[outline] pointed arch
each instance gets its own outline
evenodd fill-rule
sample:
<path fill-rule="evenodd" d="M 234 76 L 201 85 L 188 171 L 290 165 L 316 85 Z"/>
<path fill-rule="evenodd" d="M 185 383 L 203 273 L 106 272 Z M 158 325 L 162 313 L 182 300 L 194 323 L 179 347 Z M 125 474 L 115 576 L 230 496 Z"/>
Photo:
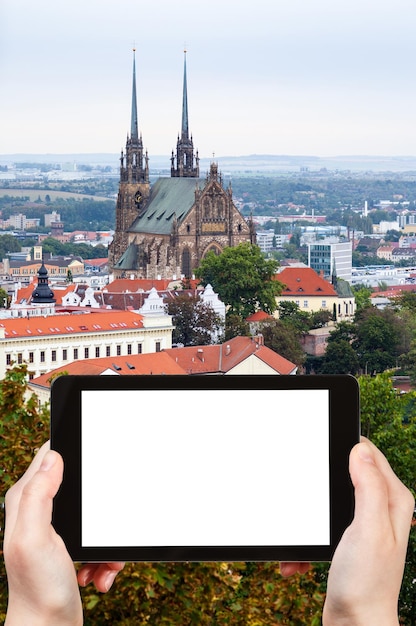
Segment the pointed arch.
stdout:
<path fill-rule="evenodd" d="M 221 246 L 216 242 L 211 242 L 204 251 L 202 255 L 202 259 L 203 258 L 210 252 L 214 252 L 215 256 L 221 254 L 223 250 Z"/>

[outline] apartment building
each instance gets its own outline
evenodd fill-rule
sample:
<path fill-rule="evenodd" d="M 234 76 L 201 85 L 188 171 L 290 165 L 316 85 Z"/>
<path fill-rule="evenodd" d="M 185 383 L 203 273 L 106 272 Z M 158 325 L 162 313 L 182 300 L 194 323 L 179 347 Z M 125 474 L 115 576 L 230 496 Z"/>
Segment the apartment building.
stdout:
<path fill-rule="evenodd" d="M 172 347 L 172 318 L 163 311 L 153 311 L 149 316 L 130 311 L 104 311 L 97 312 L 5 319 L 0 320 L 0 378 L 4 377 L 7 368 L 14 363 L 27 363 L 30 371 L 30 378 L 36 377 L 74 361 L 156 352 Z"/>

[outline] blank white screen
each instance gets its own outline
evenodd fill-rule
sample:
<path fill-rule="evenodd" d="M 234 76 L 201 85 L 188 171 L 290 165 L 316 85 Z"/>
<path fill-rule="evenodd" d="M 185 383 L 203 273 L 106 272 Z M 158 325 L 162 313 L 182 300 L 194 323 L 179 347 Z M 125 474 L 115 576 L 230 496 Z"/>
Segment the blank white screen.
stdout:
<path fill-rule="evenodd" d="M 82 547 L 141 546 L 185 546 L 330 545 L 329 447 L 329 390 L 244 390 L 179 391 L 165 390 L 82 391 Z"/>

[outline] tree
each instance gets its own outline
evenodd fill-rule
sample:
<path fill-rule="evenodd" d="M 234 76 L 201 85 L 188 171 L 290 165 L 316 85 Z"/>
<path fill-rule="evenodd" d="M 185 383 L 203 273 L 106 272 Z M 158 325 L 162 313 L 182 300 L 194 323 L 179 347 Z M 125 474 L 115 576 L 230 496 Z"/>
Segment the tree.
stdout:
<path fill-rule="evenodd" d="M 367 307 L 371 306 L 370 295 L 371 297 L 372 291 L 369 287 L 362 286 L 361 287 L 353 289 L 354 294 L 355 298 L 356 308 L 357 312 Z"/>
<path fill-rule="evenodd" d="M 174 331 L 172 337 L 173 342 L 184 346 L 207 345 L 214 343 L 216 338 L 220 339 L 220 335 L 223 329 L 223 321 L 209 304 L 205 303 L 197 296 L 191 296 L 186 292 L 175 297 L 175 298 L 168 303 L 168 313 L 173 316 Z"/>
<path fill-rule="evenodd" d="M 9 304 L 10 298 L 7 292 L 7 291 L 2 288 L 0 288 L 0 308 L 8 308 Z"/>
<path fill-rule="evenodd" d="M 392 310 L 388 309 L 381 311 L 372 307 L 363 310 L 355 316 L 356 338 L 352 344 L 357 353 L 361 367 L 365 373 L 383 372 L 385 370 L 394 366 L 400 354 L 400 344 L 401 336 L 399 319 Z"/>
<path fill-rule="evenodd" d="M 244 318 L 239 315 L 232 313 L 226 312 L 226 323 L 224 339 L 226 341 L 233 338 L 237 336 L 250 336 L 250 327 L 248 323 Z"/>
<path fill-rule="evenodd" d="M 294 326 L 289 322 L 276 319 L 268 321 L 262 323 L 259 328 L 264 338 L 264 345 L 276 352 L 299 367 L 303 365 L 306 359 L 306 355 L 301 345 L 300 340 L 302 333 Z"/>
<path fill-rule="evenodd" d="M 312 326 L 312 321 L 309 313 L 301 310 L 298 304 L 293 301 L 282 301 L 277 306 L 277 310 L 279 315 L 279 319 L 291 326 L 299 332 L 307 332 Z"/>
<path fill-rule="evenodd" d="M 0 235 L 0 259 L 5 258 L 8 252 L 19 252 L 21 249 L 21 245 L 17 239 L 13 236 L 9 234 Z"/>
<path fill-rule="evenodd" d="M 356 374 L 359 370 L 359 362 L 356 353 L 349 342 L 344 339 L 339 339 L 341 340 L 328 342 L 328 344 L 319 371 L 320 374 Z"/>
<path fill-rule="evenodd" d="M 234 247 L 227 247 L 218 255 L 211 251 L 202 260 L 195 273 L 204 285 L 211 284 L 214 290 L 222 301 L 228 306 L 231 312 L 246 318 L 257 310 L 261 309 L 268 313 L 272 313 L 276 307 L 276 296 L 281 293 L 282 285 L 274 277 L 276 273 L 278 264 L 274 259 L 266 260 L 258 246 L 246 242 Z"/>

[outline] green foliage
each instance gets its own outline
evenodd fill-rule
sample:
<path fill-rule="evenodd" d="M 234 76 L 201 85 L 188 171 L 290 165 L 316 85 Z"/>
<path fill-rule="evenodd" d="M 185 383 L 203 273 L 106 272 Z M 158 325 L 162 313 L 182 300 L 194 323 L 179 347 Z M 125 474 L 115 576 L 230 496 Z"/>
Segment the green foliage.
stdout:
<path fill-rule="evenodd" d="M 319 371 L 320 374 L 357 374 L 359 370 L 359 362 L 356 353 L 349 342 L 344 339 L 341 339 L 337 341 L 328 342 L 328 344 Z"/>
<path fill-rule="evenodd" d="M 357 312 L 367 307 L 371 306 L 370 295 L 371 297 L 372 291 L 369 287 L 361 286 L 360 288 L 356 289 L 353 288 L 355 298 L 356 308 Z"/>
<path fill-rule="evenodd" d="M 247 317 L 259 309 L 263 310 L 268 313 L 272 313 L 276 307 L 275 297 L 281 292 L 282 285 L 274 279 L 278 263 L 274 260 L 266 260 L 259 247 L 246 242 L 234 247 L 226 247 L 221 254 L 217 255 L 213 252 L 208 253 L 195 273 L 201 280 L 204 285 L 211 284 L 214 290 L 222 301 L 229 307 L 231 312 L 240 316 Z"/>
<path fill-rule="evenodd" d="M 401 330 L 400 319 L 396 316 L 392 310 L 388 309 L 381 311 L 373 307 L 366 308 L 355 315 L 355 331 L 356 337 L 352 344 L 357 353 L 362 370 L 366 373 L 375 373 L 382 372 L 396 365 L 396 361 L 400 354 Z"/>
<path fill-rule="evenodd" d="M 7 291 L 2 288 L 0 288 L 0 308 L 7 308 L 9 307 L 10 299 L 11 299 L 7 292 Z"/>
<path fill-rule="evenodd" d="M 107 248 L 102 245 L 92 246 L 88 244 L 82 243 L 77 244 L 73 243 L 63 243 L 52 237 L 47 237 L 42 243 L 43 250 L 57 256 L 68 256 L 72 255 L 81 257 L 85 259 L 100 258 L 106 258 L 108 254 Z"/>
<path fill-rule="evenodd" d="M 9 234 L 0 235 L 0 260 L 6 257 L 8 252 L 19 252 L 21 249 L 21 245 L 16 238 Z"/>
<path fill-rule="evenodd" d="M 187 346 L 208 345 L 213 343 L 213 339 L 220 336 L 222 330 L 223 321 L 209 304 L 205 303 L 197 296 L 190 296 L 187 292 L 177 296 L 168 303 L 168 313 L 173 316 L 173 323 L 175 327 L 173 332 L 172 339 L 173 343 L 178 343 Z"/>
<path fill-rule="evenodd" d="M 300 367 L 304 364 L 306 357 L 301 345 L 300 340 L 302 333 L 292 325 L 290 321 L 284 320 L 277 319 L 266 321 L 261 324 L 259 329 L 263 336 L 265 345 L 293 363 Z"/>
<path fill-rule="evenodd" d="M 226 323 L 224 340 L 226 341 L 234 337 L 239 336 L 250 336 L 250 328 L 248 323 L 244 318 L 239 315 L 235 314 L 231 312 L 226 312 Z"/>
<path fill-rule="evenodd" d="M 31 461 L 35 450 L 39 448 L 48 438 L 49 432 L 49 415 L 46 407 L 39 408 L 35 394 L 26 399 L 27 382 L 27 365 L 17 365 L 7 371 L 5 377 L 0 384 L 0 441 L 2 462 L 0 468 L 1 495 L 19 478 Z"/>

